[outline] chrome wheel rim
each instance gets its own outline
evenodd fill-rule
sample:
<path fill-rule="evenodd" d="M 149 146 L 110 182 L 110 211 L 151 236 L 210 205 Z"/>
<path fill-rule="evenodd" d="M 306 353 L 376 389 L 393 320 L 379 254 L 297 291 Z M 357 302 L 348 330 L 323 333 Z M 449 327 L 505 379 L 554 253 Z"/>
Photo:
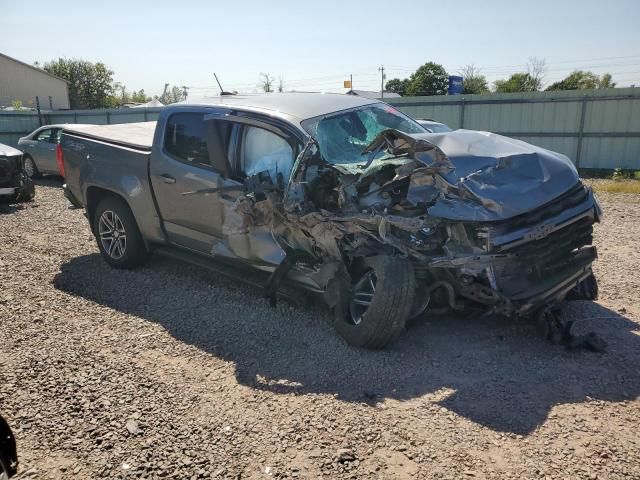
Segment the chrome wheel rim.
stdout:
<path fill-rule="evenodd" d="M 350 318 L 350 322 L 354 325 L 359 325 L 363 320 L 364 316 L 370 305 L 375 293 L 377 280 L 373 270 L 368 270 L 355 285 L 353 289 L 353 296 L 349 306 Z"/>
<path fill-rule="evenodd" d="M 99 235 L 101 244 L 104 251 L 112 258 L 116 260 L 122 258 L 126 251 L 126 232 L 119 216 L 114 212 L 110 210 L 106 210 L 101 215 L 99 223 Z"/>
<path fill-rule="evenodd" d="M 35 166 L 33 160 L 30 158 L 26 158 L 24 161 L 24 170 L 27 176 L 31 178 L 34 175 L 35 171 Z"/>

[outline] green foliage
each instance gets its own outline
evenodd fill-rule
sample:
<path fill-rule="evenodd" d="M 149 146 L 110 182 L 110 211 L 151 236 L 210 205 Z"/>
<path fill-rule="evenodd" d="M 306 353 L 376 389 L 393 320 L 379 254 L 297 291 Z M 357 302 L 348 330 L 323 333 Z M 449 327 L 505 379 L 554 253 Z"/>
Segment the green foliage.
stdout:
<path fill-rule="evenodd" d="M 113 93 L 113 72 L 100 62 L 95 63 L 78 59 L 59 58 L 53 61 L 45 63 L 43 69 L 52 74 L 61 77 L 69 82 L 69 96 L 71 108 L 78 109 L 105 108 L 111 106 L 111 97 Z"/>
<path fill-rule="evenodd" d="M 496 80 L 494 83 L 496 93 L 506 93 L 529 92 L 539 91 L 541 84 L 541 80 L 528 73 L 515 73 L 505 80 Z"/>
<path fill-rule="evenodd" d="M 23 109 L 23 104 L 21 100 L 17 99 L 11 102 L 11 106 L 12 106 L 14 110 L 18 110 L 18 111 Z"/>
<path fill-rule="evenodd" d="M 182 101 L 185 99 L 183 91 L 180 87 L 174 86 L 169 89 L 167 83 L 167 87 L 162 95 L 158 99 L 165 105 Z"/>
<path fill-rule="evenodd" d="M 601 78 L 595 73 L 588 71 L 576 70 L 560 81 L 554 83 L 545 90 L 549 91 L 572 90 L 594 89 L 603 88 L 615 88 L 616 83 L 612 81 L 612 76 L 607 73 L 603 74 Z"/>
<path fill-rule="evenodd" d="M 616 83 L 612 81 L 612 75 L 608 73 L 604 73 L 600 78 L 598 88 L 615 88 L 616 84 Z"/>
<path fill-rule="evenodd" d="M 632 180 L 640 180 L 640 171 L 636 170 L 627 169 L 619 168 L 615 168 L 610 178 L 615 181 Z"/>
<path fill-rule="evenodd" d="M 489 93 L 489 89 L 487 81 L 485 75 L 475 75 L 468 77 L 463 77 L 463 94 L 480 94 Z"/>
<path fill-rule="evenodd" d="M 406 95 L 414 96 L 446 95 L 448 88 L 448 74 L 442 65 L 437 64 L 433 62 L 427 62 L 416 70 L 410 77 L 407 87 L 405 90 Z"/>
<path fill-rule="evenodd" d="M 386 91 L 398 93 L 399 95 L 403 96 L 405 95 L 410 82 L 410 79 L 401 79 L 395 78 L 388 81 L 385 85 L 385 89 Z"/>

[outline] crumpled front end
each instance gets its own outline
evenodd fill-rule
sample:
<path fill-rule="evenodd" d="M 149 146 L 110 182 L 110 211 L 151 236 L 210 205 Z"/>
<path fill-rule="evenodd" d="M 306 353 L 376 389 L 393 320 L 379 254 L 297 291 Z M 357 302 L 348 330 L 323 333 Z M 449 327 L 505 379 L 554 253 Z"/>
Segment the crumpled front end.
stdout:
<path fill-rule="evenodd" d="M 412 260 L 418 286 L 414 315 L 426 310 L 439 313 L 449 310 L 481 309 L 512 315 L 524 315 L 561 300 L 580 283 L 592 275 L 591 264 L 597 255 L 592 243 L 592 226 L 602 214 L 591 190 L 582 184 L 573 166 L 567 158 L 511 139 L 478 132 L 456 132 L 440 135 L 408 135 L 391 129 L 380 134 L 363 153 L 373 156 L 383 149 L 392 155 L 383 161 L 369 161 L 363 166 L 327 165 L 311 154 L 294 172 L 288 197 L 284 204 L 286 224 L 301 232 L 298 247 L 311 252 L 320 263 L 339 261 L 348 265 L 360 258 L 378 254 L 406 257 Z M 450 154 L 437 145 L 452 145 L 450 136 L 456 137 Z"/>

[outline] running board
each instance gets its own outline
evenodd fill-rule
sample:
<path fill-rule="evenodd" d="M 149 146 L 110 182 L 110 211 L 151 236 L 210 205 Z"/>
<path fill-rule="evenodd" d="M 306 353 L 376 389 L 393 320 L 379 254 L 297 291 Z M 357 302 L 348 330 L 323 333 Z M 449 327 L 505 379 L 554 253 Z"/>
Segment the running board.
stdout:
<path fill-rule="evenodd" d="M 155 254 L 187 263 L 227 277 L 239 282 L 253 286 L 259 289 L 263 297 L 269 297 L 268 289 L 269 285 L 270 274 L 238 264 L 231 265 L 225 262 L 217 261 L 206 255 L 181 249 L 176 247 L 166 246 L 162 246 L 153 250 L 154 255 Z M 301 304 L 301 300 L 300 291 L 287 285 L 281 285 L 276 293 L 278 297 L 286 299 L 296 304 Z"/>

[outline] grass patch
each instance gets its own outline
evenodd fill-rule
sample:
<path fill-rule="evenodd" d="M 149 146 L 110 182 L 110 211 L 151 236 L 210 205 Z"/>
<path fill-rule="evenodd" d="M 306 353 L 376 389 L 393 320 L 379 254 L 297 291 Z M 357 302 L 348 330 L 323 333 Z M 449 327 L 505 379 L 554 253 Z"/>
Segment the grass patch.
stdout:
<path fill-rule="evenodd" d="M 636 180 L 597 180 L 599 181 L 587 182 L 597 192 L 620 193 L 625 193 L 640 194 L 640 181 Z"/>

